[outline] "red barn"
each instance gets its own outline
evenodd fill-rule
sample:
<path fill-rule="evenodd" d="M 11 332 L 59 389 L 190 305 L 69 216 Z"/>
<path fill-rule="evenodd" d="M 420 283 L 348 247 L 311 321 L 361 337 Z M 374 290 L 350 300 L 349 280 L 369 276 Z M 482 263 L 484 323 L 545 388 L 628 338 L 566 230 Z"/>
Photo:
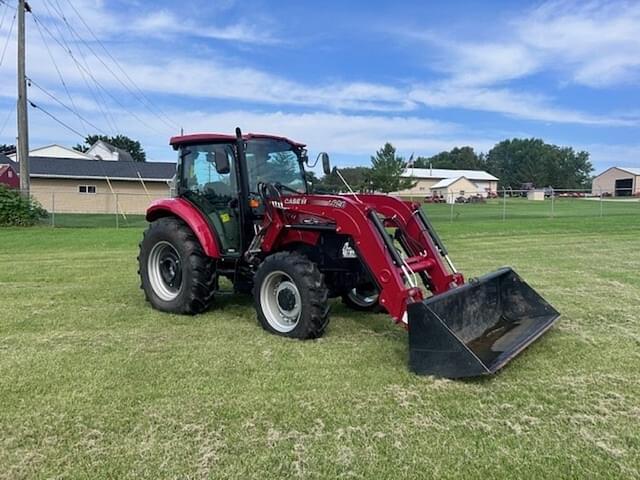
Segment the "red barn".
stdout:
<path fill-rule="evenodd" d="M 19 188 L 19 178 L 16 172 L 12 166 L 8 164 L 0 164 L 0 183 L 10 188 L 17 189 Z"/>

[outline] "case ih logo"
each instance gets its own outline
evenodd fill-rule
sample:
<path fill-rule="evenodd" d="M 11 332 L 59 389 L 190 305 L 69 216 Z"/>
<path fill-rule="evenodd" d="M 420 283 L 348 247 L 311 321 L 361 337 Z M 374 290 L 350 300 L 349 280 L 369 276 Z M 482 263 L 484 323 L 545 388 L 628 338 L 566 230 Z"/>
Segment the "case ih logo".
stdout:
<path fill-rule="evenodd" d="M 330 207 L 339 208 L 341 209 L 345 207 L 346 203 L 344 200 L 341 200 L 333 199 L 329 201 L 329 205 Z"/>
<path fill-rule="evenodd" d="M 284 200 L 284 204 L 287 205 L 306 205 L 307 203 L 307 198 L 303 197 L 292 197 L 290 198 L 285 198 Z"/>

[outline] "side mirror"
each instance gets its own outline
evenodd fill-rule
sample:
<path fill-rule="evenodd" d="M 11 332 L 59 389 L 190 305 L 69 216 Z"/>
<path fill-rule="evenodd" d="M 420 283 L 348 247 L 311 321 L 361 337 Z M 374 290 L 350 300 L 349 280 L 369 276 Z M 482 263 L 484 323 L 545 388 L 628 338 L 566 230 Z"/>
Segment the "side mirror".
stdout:
<path fill-rule="evenodd" d="M 322 160 L 323 171 L 325 175 L 329 175 L 333 172 L 331 172 L 331 168 L 329 156 L 326 152 L 322 152 L 320 155 Z"/>
<path fill-rule="evenodd" d="M 217 150 L 213 152 L 207 152 L 207 161 L 214 164 L 217 174 L 228 174 L 230 171 L 230 163 L 226 153 L 224 150 Z"/>

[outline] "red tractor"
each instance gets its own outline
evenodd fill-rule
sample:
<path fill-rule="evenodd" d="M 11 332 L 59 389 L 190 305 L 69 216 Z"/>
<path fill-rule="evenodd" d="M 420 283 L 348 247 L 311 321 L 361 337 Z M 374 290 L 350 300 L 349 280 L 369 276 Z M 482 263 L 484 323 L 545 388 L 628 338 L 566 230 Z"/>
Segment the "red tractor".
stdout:
<path fill-rule="evenodd" d="M 149 226 L 140 245 L 139 272 L 147 300 L 158 310 L 183 314 L 196 314 L 212 308 L 221 276 L 231 281 L 236 292 L 253 294 L 259 323 L 270 333 L 304 340 L 321 337 L 329 324 L 330 298 L 339 296 L 348 307 L 363 311 L 384 311 L 409 331 L 410 365 L 414 372 L 454 378 L 494 373 L 550 327 L 560 314 L 511 270 L 506 268 L 466 283 L 450 261 L 446 249 L 420 206 L 388 195 L 361 194 L 333 195 L 312 193 L 304 169 L 309 162 L 304 145 L 282 137 L 242 133 L 237 128 L 236 135 L 200 134 L 173 137 L 170 143 L 179 153 L 176 181 L 177 197 L 153 202 L 146 214 Z M 320 154 L 325 174 L 332 174 L 327 154 Z"/>

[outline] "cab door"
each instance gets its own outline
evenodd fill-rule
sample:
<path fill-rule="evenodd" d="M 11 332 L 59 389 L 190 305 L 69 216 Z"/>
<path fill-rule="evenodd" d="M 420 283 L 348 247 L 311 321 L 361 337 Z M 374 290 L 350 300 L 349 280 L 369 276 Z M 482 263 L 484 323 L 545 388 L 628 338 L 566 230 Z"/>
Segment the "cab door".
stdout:
<path fill-rule="evenodd" d="M 237 176 L 235 172 L 235 157 L 233 147 L 227 144 L 216 144 L 212 145 L 196 145 L 188 146 L 182 162 L 183 176 L 183 193 L 186 198 L 193 203 L 207 216 L 214 228 L 218 238 L 223 255 L 230 256 L 239 255 L 241 250 L 240 241 L 240 221 Z M 220 168 L 223 164 L 226 168 Z"/>

